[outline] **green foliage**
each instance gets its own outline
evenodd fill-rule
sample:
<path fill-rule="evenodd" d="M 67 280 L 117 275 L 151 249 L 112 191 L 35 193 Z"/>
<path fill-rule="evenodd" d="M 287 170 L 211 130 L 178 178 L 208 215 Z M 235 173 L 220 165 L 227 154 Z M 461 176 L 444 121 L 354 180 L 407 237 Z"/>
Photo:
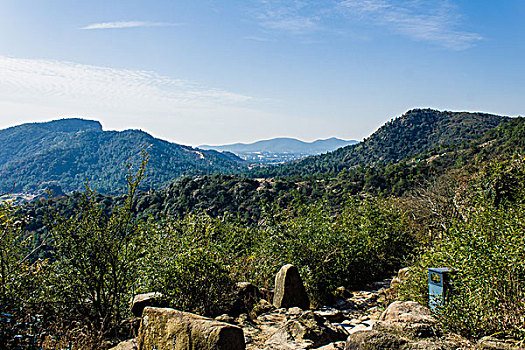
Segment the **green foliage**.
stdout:
<path fill-rule="evenodd" d="M 235 285 L 230 272 L 235 244 L 232 239 L 232 232 L 225 230 L 225 226 L 232 227 L 222 222 L 203 215 L 191 215 L 184 219 L 168 222 L 156 223 L 152 225 L 148 241 L 148 255 L 144 262 L 141 277 L 145 291 L 158 291 L 167 296 L 172 306 L 178 309 L 210 316 L 217 315 L 228 311 L 228 301 L 231 297 Z"/>
<path fill-rule="evenodd" d="M 242 161 L 231 155 L 224 155 L 215 151 L 203 151 L 157 139 L 140 130 L 112 131 L 102 131 L 99 122 L 66 119 L 47 123 L 25 124 L 0 131 L 0 147 L 5 151 L 0 157 L 1 175 L 0 180 L 0 191 L 10 191 L 14 186 L 14 192 L 35 193 L 46 188 L 48 184 L 58 184 L 66 192 L 82 190 L 86 180 L 100 193 L 125 193 L 126 188 L 124 163 L 129 162 L 139 166 L 141 159 L 141 150 L 146 148 L 150 157 L 147 177 L 141 184 L 142 189 L 147 189 L 169 183 L 183 174 L 194 175 L 220 172 L 229 173 L 244 169 Z"/>
<path fill-rule="evenodd" d="M 503 163 L 497 162 L 489 164 L 474 180 L 470 190 L 470 195 L 463 204 L 460 217 L 452 219 L 450 227 L 442 234 L 442 238 L 435 242 L 434 246 L 424 251 L 411 278 L 406 285 L 405 295 L 410 298 L 416 298 L 422 302 L 428 300 L 428 293 L 425 289 L 428 267 L 447 266 L 457 271 L 453 278 L 454 290 L 445 307 L 441 309 L 439 315 L 445 327 L 469 336 L 481 336 L 499 332 L 508 332 L 524 336 L 523 322 L 525 315 L 525 212 L 524 190 L 525 168 L 521 160 Z"/>
<path fill-rule="evenodd" d="M 255 177 L 260 177 L 323 174 L 336 174 L 343 170 L 362 165 L 371 165 L 396 163 L 410 156 L 416 156 L 423 152 L 445 145 L 455 145 L 477 139 L 487 132 L 508 120 L 507 118 L 481 113 L 475 113 L 439 111 L 428 109 L 417 109 L 406 112 L 403 116 L 389 121 L 361 143 L 341 148 L 333 152 L 276 167 L 256 169 L 252 172 Z"/>
<path fill-rule="evenodd" d="M 109 215 L 105 215 L 102 209 L 95 200 L 96 194 L 87 186 L 85 192 L 80 195 L 78 208 L 71 217 L 56 217 L 51 231 L 53 240 L 53 251 L 50 278 L 46 281 L 48 301 L 54 306 L 50 313 L 56 322 L 79 322 L 87 327 L 88 334 L 93 337 L 102 335 L 112 329 L 128 311 L 128 303 L 136 286 L 140 258 L 144 255 L 145 241 L 142 236 L 142 227 L 133 214 L 132 209 L 137 188 L 144 175 L 146 158 L 135 175 L 130 167 L 127 179 L 129 189 L 123 205 L 117 208 Z"/>
<path fill-rule="evenodd" d="M 38 341 L 35 335 L 41 327 L 40 318 L 36 313 L 38 306 L 39 297 L 41 297 L 41 285 L 44 276 L 43 269 L 45 262 L 31 259 L 32 252 L 31 248 L 31 236 L 22 229 L 24 218 L 17 214 L 17 208 L 8 201 L 2 201 L 0 205 L 0 345 L 9 348 L 36 348 Z"/>
<path fill-rule="evenodd" d="M 283 264 L 292 263 L 298 267 L 314 303 L 320 304 L 330 300 L 333 293 L 338 286 L 359 287 L 384 277 L 399 268 L 409 257 L 414 246 L 414 238 L 410 231 L 406 229 L 404 216 L 383 201 L 353 199 L 347 202 L 343 210 L 335 215 L 321 203 L 301 207 L 288 214 L 281 212 L 274 215 L 266 216 L 262 225 L 263 238 L 258 240 L 259 245 L 255 253 L 258 260 L 268 261 L 268 278 L 272 278 L 274 274 Z"/>

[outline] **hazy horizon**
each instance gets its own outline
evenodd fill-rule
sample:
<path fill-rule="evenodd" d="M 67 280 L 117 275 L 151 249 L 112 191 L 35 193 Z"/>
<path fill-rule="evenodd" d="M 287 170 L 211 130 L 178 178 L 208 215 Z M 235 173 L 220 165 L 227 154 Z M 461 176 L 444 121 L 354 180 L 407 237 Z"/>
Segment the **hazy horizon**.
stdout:
<path fill-rule="evenodd" d="M 387 121 L 413 108 L 428 108 L 457 111 L 473 111 L 512 116 L 523 114 L 525 110 L 525 68 L 521 59 L 525 50 L 525 31 L 521 24 L 525 11 L 525 3 L 517 0 L 503 2 L 485 1 L 344 0 L 314 1 L 252 0 L 244 2 L 205 0 L 191 3 L 122 1 L 109 2 L 98 0 L 82 3 L 59 0 L 51 4 L 21 0 L 3 5 L 0 26 L 0 128 L 26 123 L 76 117 L 100 121 L 105 130 L 141 129 L 157 137 L 188 146 L 246 143 L 279 137 L 290 137 L 308 142 L 335 137 L 346 140 L 362 140 Z"/>

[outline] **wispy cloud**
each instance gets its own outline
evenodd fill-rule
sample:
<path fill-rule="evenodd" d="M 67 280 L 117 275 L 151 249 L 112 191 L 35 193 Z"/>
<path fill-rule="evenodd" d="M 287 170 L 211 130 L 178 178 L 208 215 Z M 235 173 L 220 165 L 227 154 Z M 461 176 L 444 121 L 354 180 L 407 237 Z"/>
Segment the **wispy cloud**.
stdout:
<path fill-rule="evenodd" d="M 320 32 L 344 33 L 350 31 L 355 35 L 356 30 L 364 30 L 372 28 L 382 28 L 386 32 L 404 36 L 414 40 L 432 42 L 443 47 L 456 50 L 462 50 L 473 46 L 477 42 L 483 39 L 480 34 L 460 30 L 462 17 L 457 7 L 447 0 L 328 0 L 322 2 L 307 0 L 258 0 L 255 15 L 260 26 L 266 30 L 278 31 L 294 35 L 305 35 Z"/>
<path fill-rule="evenodd" d="M 379 26 L 394 32 L 417 40 L 434 42 L 444 47 L 456 50 L 463 50 L 471 47 L 483 38 L 480 34 L 458 30 L 460 24 L 461 16 L 456 6 L 448 1 L 433 1 L 407 0 L 403 1 L 385 0 L 344 0 L 338 3 L 339 10 L 346 16 L 375 26 Z"/>
<path fill-rule="evenodd" d="M 248 120 L 255 124 L 258 120 L 271 120 L 274 116 L 268 115 L 256 109 L 261 100 L 242 94 L 186 80 L 165 76 L 149 71 L 120 69 L 50 60 L 17 58 L 0 56 L 0 124 L 21 122 L 29 119 L 38 120 L 70 116 L 81 116 L 101 120 L 107 128 L 137 127 L 146 128 L 157 136 L 183 143 L 193 143 L 219 142 L 220 135 L 227 139 L 227 135 L 246 133 L 245 126 Z M 280 115 L 273 123 L 283 122 Z"/>
<path fill-rule="evenodd" d="M 278 30 L 294 34 L 307 34 L 319 30 L 322 18 L 317 12 L 318 6 L 304 1 L 268 0 L 260 0 L 255 13 L 260 25 L 265 28 L 273 30 Z"/>
<path fill-rule="evenodd" d="M 174 105 L 209 104 L 223 104 L 244 102 L 252 99 L 248 96 L 217 89 L 209 88 L 196 83 L 164 76 L 148 71 L 119 69 L 79 64 L 70 62 L 46 60 L 13 58 L 0 56 L 0 90 L 3 95 L 25 95 L 53 97 L 61 96 L 81 100 L 87 98 L 95 98 L 99 101 L 115 101 L 124 100 L 128 103 L 133 100 L 146 102 L 154 100 L 157 102 L 170 103 Z"/>
<path fill-rule="evenodd" d="M 137 21 L 117 21 L 113 22 L 103 22 L 91 24 L 78 29 L 84 30 L 103 29 L 121 29 L 125 28 L 148 27 L 162 27 L 177 26 L 181 24 L 177 23 L 157 22 Z"/>
<path fill-rule="evenodd" d="M 245 36 L 244 39 L 247 40 L 261 42 L 269 42 L 273 41 L 273 40 L 267 37 L 257 36 Z"/>

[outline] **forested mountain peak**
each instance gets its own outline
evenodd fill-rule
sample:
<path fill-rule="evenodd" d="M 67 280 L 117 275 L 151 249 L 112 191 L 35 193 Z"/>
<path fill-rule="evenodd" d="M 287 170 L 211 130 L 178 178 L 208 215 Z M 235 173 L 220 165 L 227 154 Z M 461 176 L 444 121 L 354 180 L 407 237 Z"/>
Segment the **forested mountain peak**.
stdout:
<path fill-rule="evenodd" d="M 67 192 L 82 189 L 87 181 L 102 193 L 117 193 L 125 187 L 126 171 L 126 162 L 140 163 L 141 151 L 146 150 L 150 157 L 148 169 L 149 177 L 144 181 L 143 186 L 155 187 L 171 181 L 184 174 L 205 174 L 218 172 L 227 173 L 243 169 L 242 160 L 231 154 L 224 154 L 214 151 L 204 151 L 158 139 L 141 130 L 103 131 L 100 122 L 75 118 L 57 120 L 44 123 L 30 123 L 0 130 L 0 147 L 3 151 L 0 155 L 0 192 L 10 191 L 28 193 L 36 193 L 48 184 L 59 185 Z"/>
<path fill-rule="evenodd" d="M 303 175 L 319 173 L 338 172 L 344 169 L 360 165 L 368 165 L 380 162 L 386 163 L 399 161 L 409 156 L 416 155 L 439 146 L 449 145 L 467 142 L 479 137 L 500 124 L 509 120 L 509 117 L 499 116 L 485 113 L 441 111 L 430 109 L 413 109 L 398 117 L 390 120 L 371 135 L 358 144 L 347 146 L 326 154 L 307 158 L 300 161 L 273 168 L 258 169 L 256 176 Z"/>
<path fill-rule="evenodd" d="M 0 132 L 4 132 L 8 131 L 12 132 L 17 130 L 30 129 L 39 129 L 51 132 L 74 132 L 90 130 L 93 131 L 103 131 L 102 126 L 99 121 L 80 118 L 64 118 L 45 122 L 41 122 L 27 123 L 11 127 L 0 131 Z"/>

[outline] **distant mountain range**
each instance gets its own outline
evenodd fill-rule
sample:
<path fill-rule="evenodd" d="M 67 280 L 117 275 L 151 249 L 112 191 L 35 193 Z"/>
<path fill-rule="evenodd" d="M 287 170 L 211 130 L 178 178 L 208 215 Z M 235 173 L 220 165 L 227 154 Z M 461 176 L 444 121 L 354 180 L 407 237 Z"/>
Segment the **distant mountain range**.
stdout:
<path fill-rule="evenodd" d="M 332 138 L 307 142 L 292 138 L 276 138 L 249 143 L 238 143 L 214 146 L 208 145 L 202 145 L 197 148 L 208 150 L 213 150 L 231 152 L 248 161 L 266 164 L 273 164 L 282 163 L 303 158 L 312 155 L 316 155 L 333 151 L 341 147 L 347 146 L 359 142 L 354 140 L 344 140 L 333 137 Z"/>
<path fill-rule="evenodd" d="M 58 120 L 45 123 L 31 123 L 0 130 L 0 193 L 41 193 L 43 189 L 52 188 L 56 193 L 82 190 L 87 182 L 99 192 L 109 194 L 122 193 L 126 186 L 126 163 L 130 162 L 135 168 L 140 162 L 141 150 L 146 150 L 150 158 L 147 168 L 147 177 L 142 183 L 142 189 L 159 188 L 163 185 L 171 183 L 182 175 L 233 174 L 256 178 L 269 178 L 279 176 L 337 175 L 342 171 L 358 168 L 369 169 L 402 161 L 415 162 L 431 150 L 435 155 L 438 147 L 459 147 L 481 137 L 512 118 L 480 113 L 440 111 L 428 109 L 414 109 L 386 123 L 370 136 L 361 142 L 339 140 L 334 138 L 307 143 L 299 140 L 282 138 L 256 142 L 252 144 L 239 144 L 220 146 L 201 146 L 205 148 L 212 147 L 219 150 L 193 148 L 158 139 L 140 130 L 104 131 L 99 122 L 75 118 Z M 267 165 L 252 167 L 250 163 L 277 163 L 311 154 L 317 155 L 275 166 Z M 234 152 L 249 160 L 248 162 L 236 156 Z"/>
<path fill-rule="evenodd" d="M 148 176 L 143 183 L 143 187 L 156 187 L 172 181 L 182 175 L 208 174 L 220 172 L 228 174 L 245 169 L 244 161 L 232 154 L 196 149 L 158 139 L 140 130 L 112 131 L 103 131 L 100 122 L 76 118 L 56 120 L 44 123 L 30 123 L 0 130 L 0 192 L 15 192 L 34 193 L 47 187 L 59 185 L 66 192 L 83 189 L 88 180 L 91 186 L 104 193 L 121 193 L 126 186 L 126 161 L 136 166 L 140 163 L 141 149 L 146 150 L 150 158 L 147 169 Z"/>

